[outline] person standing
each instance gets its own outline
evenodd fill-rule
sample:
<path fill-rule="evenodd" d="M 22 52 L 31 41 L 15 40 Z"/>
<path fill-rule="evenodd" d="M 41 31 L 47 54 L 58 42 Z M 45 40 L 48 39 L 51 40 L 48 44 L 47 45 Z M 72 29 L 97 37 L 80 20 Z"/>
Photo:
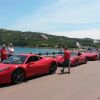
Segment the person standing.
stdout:
<path fill-rule="evenodd" d="M 14 44 L 10 43 L 7 50 L 8 50 L 8 57 L 12 56 L 14 54 L 14 50 L 13 45 Z"/>
<path fill-rule="evenodd" d="M 64 54 L 63 58 L 64 60 L 62 68 L 61 73 L 64 73 L 64 69 L 67 67 L 68 68 L 68 72 L 66 73 L 70 74 L 70 52 L 65 46 L 63 49 Z"/>
<path fill-rule="evenodd" d="M 6 49 L 6 45 L 4 43 L 1 50 L 0 49 L 1 57 L 1 61 L 6 60 L 8 57 L 8 53 Z"/>

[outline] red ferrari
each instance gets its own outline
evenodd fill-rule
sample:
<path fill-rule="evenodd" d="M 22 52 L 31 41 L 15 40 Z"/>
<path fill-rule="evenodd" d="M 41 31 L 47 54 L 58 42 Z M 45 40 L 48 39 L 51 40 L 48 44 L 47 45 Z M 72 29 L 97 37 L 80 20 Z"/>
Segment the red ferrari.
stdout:
<path fill-rule="evenodd" d="M 90 49 L 92 50 L 88 50 L 82 55 L 85 55 L 86 56 L 88 60 L 96 60 L 100 58 L 100 56 L 99 52 L 98 52 L 95 50 Z"/>
<path fill-rule="evenodd" d="M 70 59 L 71 63 L 70 66 L 78 66 L 80 64 L 86 64 L 87 63 L 87 59 L 85 55 L 81 54 L 82 53 L 78 54 L 77 52 L 71 52 L 71 56 Z"/>
<path fill-rule="evenodd" d="M 80 64 L 84 64 L 87 63 L 87 59 L 85 55 L 81 54 L 82 55 L 77 55 L 79 54 L 75 52 L 71 52 L 70 62 L 70 66 L 76 66 Z M 58 55 L 56 58 L 58 63 L 58 66 L 62 66 L 64 60 L 62 55 Z"/>
<path fill-rule="evenodd" d="M 50 57 L 48 58 L 40 56 L 33 54 L 20 54 L 18 55 L 14 55 L 10 57 L 6 60 L 4 60 L 4 61 L 0 63 L 0 84 L 3 83 L 9 83 L 11 82 L 15 84 L 23 82 L 24 80 L 25 79 L 32 76 L 37 75 L 48 73 L 52 74 L 56 72 L 57 67 L 57 63 L 55 59 L 51 57 L 50 59 Z"/>

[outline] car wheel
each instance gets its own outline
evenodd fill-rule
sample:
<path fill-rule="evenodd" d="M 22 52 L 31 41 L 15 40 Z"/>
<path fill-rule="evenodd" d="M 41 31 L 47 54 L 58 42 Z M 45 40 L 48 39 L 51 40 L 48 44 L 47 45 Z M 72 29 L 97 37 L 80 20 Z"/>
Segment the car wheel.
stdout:
<path fill-rule="evenodd" d="M 87 59 L 86 57 L 84 64 L 87 64 Z"/>
<path fill-rule="evenodd" d="M 17 84 L 22 83 L 25 77 L 24 71 L 21 69 L 17 69 L 13 72 L 12 77 L 12 83 Z"/>
<path fill-rule="evenodd" d="M 50 67 L 49 70 L 49 74 L 54 74 L 56 72 L 57 68 L 57 64 L 54 62 L 53 62 Z"/>

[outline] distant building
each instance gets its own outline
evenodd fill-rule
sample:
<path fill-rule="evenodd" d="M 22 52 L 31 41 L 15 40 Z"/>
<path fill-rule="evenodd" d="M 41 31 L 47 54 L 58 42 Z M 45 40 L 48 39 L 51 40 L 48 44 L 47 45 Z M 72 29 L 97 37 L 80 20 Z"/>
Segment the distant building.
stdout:
<path fill-rule="evenodd" d="M 41 36 L 42 38 L 47 40 L 48 38 L 46 35 L 42 34 Z"/>
<path fill-rule="evenodd" d="M 100 43 L 100 40 L 94 40 L 93 43 Z"/>
<path fill-rule="evenodd" d="M 79 42 L 76 42 L 77 47 L 80 48 L 81 48 L 81 46 Z"/>

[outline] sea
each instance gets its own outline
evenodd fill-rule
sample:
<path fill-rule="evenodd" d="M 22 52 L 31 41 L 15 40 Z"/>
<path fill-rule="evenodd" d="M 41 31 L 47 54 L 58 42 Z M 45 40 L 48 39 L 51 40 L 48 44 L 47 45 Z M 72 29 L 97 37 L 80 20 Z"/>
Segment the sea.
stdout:
<path fill-rule="evenodd" d="M 52 53 L 55 52 L 56 53 L 60 51 L 58 49 L 44 48 L 37 48 L 23 47 L 14 47 L 15 53 L 15 54 L 26 53 L 31 53 L 35 54 L 40 53 L 44 54 L 48 52 L 48 53 Z"/>

